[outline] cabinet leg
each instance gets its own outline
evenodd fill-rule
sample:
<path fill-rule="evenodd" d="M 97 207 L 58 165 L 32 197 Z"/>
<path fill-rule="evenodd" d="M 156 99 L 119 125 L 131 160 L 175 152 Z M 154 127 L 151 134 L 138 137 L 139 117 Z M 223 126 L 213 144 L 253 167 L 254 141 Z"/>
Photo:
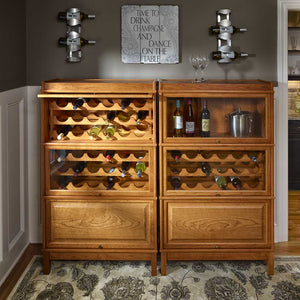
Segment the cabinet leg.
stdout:
<path fill-rule="evenodd" d="M 167 259 L 167 254 L 164 252 L 162 253 L 161 254 L 161 276 L 166 276 Z"/>
<path fill-rule="evenodd" d="M 49 253 L 44 253 L 43 256 L 43 266 L 44 274 L 46 275 L 50 273 L 50 257 Z"/>
<path fill-rule="evenodd" d="M 153 254 L 151 260 L 151 274 L 152 276 L 156 276 L 157 274 L 157 255 L 155 254 Z"/>
<path fill-rule="evenodd" d="M 271 253 L 268 255 L 267 266 L 268 275 L 273 275 L 274 273 L 274 255 L 275 254 Z"/>

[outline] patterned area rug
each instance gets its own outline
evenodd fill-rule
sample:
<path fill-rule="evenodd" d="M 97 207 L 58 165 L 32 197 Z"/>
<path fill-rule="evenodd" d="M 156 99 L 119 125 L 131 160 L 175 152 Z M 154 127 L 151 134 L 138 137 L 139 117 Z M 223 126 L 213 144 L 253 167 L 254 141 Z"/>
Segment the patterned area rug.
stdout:
<path fill-rule="evenodd" d="M 99 261 L 52 261 L 51 273 L 43 276 L 42 267 L 42 257 L 36 256 L 27 268 L 8 298 L 13 300 L 30 299 L 40 300 L 44 299 L 61 300 L 81 299 L 128 300 L 200 300 L 204 299 L 213 300 L 240 300 L 253 299 L 300 300 L 300 257 L 275 257 L 275 275 L 269 277 L 266 272 L 266 265 L 259 261 L 225 261 L 168 262 L 167 276 L 162 276 L 151 277 L 150 266 L 147 262 Z"/>

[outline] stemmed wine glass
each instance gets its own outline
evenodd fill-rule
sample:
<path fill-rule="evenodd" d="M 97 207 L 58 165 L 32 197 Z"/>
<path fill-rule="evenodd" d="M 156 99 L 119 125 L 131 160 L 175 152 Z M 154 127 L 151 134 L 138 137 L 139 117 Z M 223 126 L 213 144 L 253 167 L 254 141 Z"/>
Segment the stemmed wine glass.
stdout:
<path fill-rule="evenodd" d="M 202 54 L 197 53 L 190 55 L 189 60 L 190 63 L 194 69 L 195 73 L 195 80 L 192 82 L 195 83 L 206 81 L 204 79 L 203 73 L 204 75 L 204 71 L 207 67 L 209 63 L 209 56 L 205 54 Z M 199 80 L 198 76 L 198 72 L 199 68 L 201 72 L 201 77 Z"/>

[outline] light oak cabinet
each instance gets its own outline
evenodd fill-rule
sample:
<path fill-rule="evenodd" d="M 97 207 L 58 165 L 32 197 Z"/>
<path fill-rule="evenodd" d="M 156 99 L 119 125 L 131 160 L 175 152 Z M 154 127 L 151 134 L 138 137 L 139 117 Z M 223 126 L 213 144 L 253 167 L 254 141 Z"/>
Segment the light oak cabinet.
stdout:
<path fill-rule="evenodd" d="M 166 275 L 168 260 L 266 260 L 268 265 L 268 273 L 273 275 L 273 247 L 274 173 L 273 169 L 274 159 L 273 112 L 274 108 L 272 83 L 261 81 L 208 81 L 201 83 L 193 83 L 183 80 L 162 80 L 159 86 L 159 126 L 161 130 L 159 147 L 160 159 L 160 235 L 161 270 L 162 275 Z M 188 101 L 192 105 L 195 127 L 194 136 L 188 136 L 183 133 L 180 137 L 174 135 L 174 125 L 173 114 L 179 99 L 184 121 Z M 230 122 L 230 116 L 241 111 L 251 115 L 248 133 L 242 135 L 234 134 Z M 205 100 L 210 114 L 210 137 L 201 137 L 201 112 Z"/>
<path fill-rule="evenodd" d="M 97 259 L 130 260 L 151 260 L 152 276 L 157 273 L 157 235 L 156 136 L 156 82 L 147 80 L 53 80 L 42 83 L 42 90 L 39 96 L 42 100 L 42 121 L 43 233 L 44 273 L 50 273 L 50 261 L 54 259 L 80 259 L 93 260 Z"/>

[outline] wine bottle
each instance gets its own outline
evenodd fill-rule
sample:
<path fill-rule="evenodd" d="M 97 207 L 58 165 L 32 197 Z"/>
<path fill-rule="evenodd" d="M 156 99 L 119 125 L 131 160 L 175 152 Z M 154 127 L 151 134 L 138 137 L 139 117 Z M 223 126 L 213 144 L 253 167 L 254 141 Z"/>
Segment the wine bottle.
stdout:
<path fill-rule="evenodd" d="M 174 112 L 174 136 L 176 137 L 180 137 L 182 136 L 183 126 L 183 117 L 182 112 L 180 108 L 180 101 L 178 98 L 176 101 L 176 108 Z"/>
<path fill-rule="evenodd" d="M 116 126 L 111 124 L 107 126 L 104 133 L 105 133 L 106 138 L 108 139 L 113 137 L 116 131 Z"/>
<path fill-rule="evenodd" d="M 142 121 L 145 119 L 148 114 L 148 111 L 144 111 L 140 110 L 139 112 L 138 110 L 137 117 L 137 125 L 141 125 Z"/>
<path fill-rule="evenodd" d="M 180 177 L 176 176 L 172 176 L 174 177 L 171 177 L 170 182 L 174 189 L 174 190 L 178 190 L 179 189 L 181 185 L 181 181 Z"/>
<path fill-rule="evenodd" d="M 215 51 L 213 52 L 212 53 L 212 59 L 215 60 L 219 60 L 224 59 L 224 62 L 229 62 L 234 60 L 238 58 L 247 57 L 248 57 L 248 54 L 243 52 L 239 53 L 234 51 L 230 51 L 226 52 L 222 51 Z M 228 61 L 225 61 L 226 60 Z"/>
<path fill-rule="evenodd" d="M 74 172 L 74 176 L 78 176 L 78 174 L 82 172 L 84 169 L 86 165 L 86 162 L 84 161 L 80 161 L 72 168 Z"/>
<path fill-rule="evenodd" d="M 235 176 L 230 176 L 230 180 L 232 184 L 237 190 L 241 190 L 241 181 L 239 177 Z"/>
<path fill-rule="evenodd" d="M 300 94 L 298 86 L 297 88 L 297 93 L 295 99 L 295 111 L 296 113 L 300 113 Z"/>
<path fill-rule="evenodd" d="M 171 155 L 175 161 L 175 162 L 179 162 L 179 160 L 181 156 L 181 152 L 177 150 L 172 150 L 171 153 Z"/>
<path fill-rule="evenodd" d="M 129 157 L 131 153 L 130 151 L 119 151 L 118 153 L 121 158 L 125 159 Z"/>
<path fill-rule="evenodd" d="M 74 45 L 79 46 L 92 45 L 96 44 L 96 41 L 94 40 L 88 40 L 83 38 L 77 37 L 60 37 L 58 40 L 58 44 L 62 46 Z"/>
<path fill-rule="evenodd" d="M 135 153 L 134 152 L 134 156 L 138 159 L 141 159 L 145 157 L 146 153 L 146 151 L 139 151 Z"/>
<path fill-rule="evenodd" d="M 136 100 L 132 100 L 133 104 L 137 107 L 141 108 L 142 107 L 146 104 L 146 100 L 144 99 L 134 99 Z"/>
<path fill-rule="evenodd" d="M 187 113 L 186 115 L 185 130 L 186 136 L 190 137 L 194 136 L 195 130 L 195 124 L 193 115 L 192 104 L 192 100 L 190 99 L 188 99 Z"/>
<path fill-rule="evenodd" d="M 68 125 L 64 125 L 59 131 L 58 133 L 57 140 L 61 140 L 64 137 L 68 135 L 66 134 L 70 133 L 68 132 L 74 129 L 76 125 L 74 126 Z"/>
<path fill-rule="evenodd" d="M 239 32 L 245 32 L 248 30 L 245 28 L 238 28 L 234 26 L 225 26 L 219 25 L 221 26 L 211 26 L 210 29 L 210 33 L 215 34 L 228 33 L 233 34 Z"/>
<path fill-rule="evenodd" d="M 76 19 L 82 21 L 80 20 L 91 19 L 95 19 L 95 14 L 87 14 L 82 12 L 77 9 L 73 9 L 73 11 L 59 12 L 58 15 L 58 19 L 62 21 L 64 21 L 72 19 Z"/>
<path fill-rule="evenodd" d="M 57 162 L 61 162 L 65 159 L 69 152 L 68 150 L 56 150 L 57 156 Z"/>
<path fill-rule="evenodd" d="M 126 122 L 129 121 L 132 114 L 132 111 L 128 111 L 127 113 L 123 111 L 119 111 L 121 112 L 118 112 L 118 116 L 119 120 L 124 121 L 122 122 Z"/>
<path fill-rule="evenodd" d="M 113 176 L 108 176 L 107 179 L 107 190 L 113 189 L 112 188 L 114 185 L 116 181 L 115 177 Z"/>
<path fill-rule="evenodd" d="M 207 104 L 205 99 L 204 98 L 203 105 L 203 109 L 201 113 L 201 137 L 209 137 L 210 135 L 210 113 L 207 107 Z"/>
<path fill-rule="evenodd" d="M 113 121 L 117 115 L 119 113 L 117 111 L 111 110 L 113 111 L 109 111 L 107 114 L 107 120 L 109 121 Z"/>
<path fill-rule="evenodd" d="M 227 181 L 225 177 L 223 176 L 215 176 L 215 180 L 217 184 L 222 190 L 226 190 L 227 185 Z"/>
<path fill-rule="evenodd" d="M 122 110 L 123 110 L 129 106 L 131 102 L 131 99 L 125 98 L 124 97 L 121 101 L 121 106 Z"/>
<path fill-rule="evenodd" d="M 247 154 L 250 159 L 254 162 L 256 163 L 257 162 L 258 154 L 257 152 L 248 152 Z"/>
<path fill-rule="evenodd" d="M 201 162 L 201 170 L 205 173 L 206 177 L 209 177 L 211 170 L 209 163 L 205 162 Z"/>
<path fill-rule="evenodd" d="M 91 129 L 89 135 L 90 135 L 90 139 L 96 138 L 99 134 L 101 130 L 102 126 L 100 125 L 94 125 Z"/>
<path fill-rule="evenodd" d="M 123 161 L 121 165 L 121 169 L 122 169 L 121 173 L 121 177 L 125 177 L 126 175 L 126 171 L 128 171 L 131 165 L 131 162 Z"/>
<path fill-rule="evenodd" d="M 115 155 L 115 151 L 113 150 L 107 150 L 104 154 L 104 155 L 106 162 L 110 162 L 111 160 L 114 156 Z"/>
<path fill-rule="evenodd" d="M 59 176 L 58 181 L 57 179 L 58 188 L 61 189 L 65 189 L 70 182 L 71 182 L 71 178 L 67 176 Z"/>
<path fill-rule="evenodd" d="M 144 162 L 137 162 L 135 167 L 136 173 L 137 171 L 137 175 L 140 179 L 141 177 L 143 172 L 145 172 L 146 168 L 146 166 Z"/>
<path fill-rule="evenodd" d="M 83 106 L 83 104 L 89 102 L 90 99 L 80 98 L 82 97 L 78 98 L 74 101 L 73 109 L 76 110 L 78 108 Z"/>

